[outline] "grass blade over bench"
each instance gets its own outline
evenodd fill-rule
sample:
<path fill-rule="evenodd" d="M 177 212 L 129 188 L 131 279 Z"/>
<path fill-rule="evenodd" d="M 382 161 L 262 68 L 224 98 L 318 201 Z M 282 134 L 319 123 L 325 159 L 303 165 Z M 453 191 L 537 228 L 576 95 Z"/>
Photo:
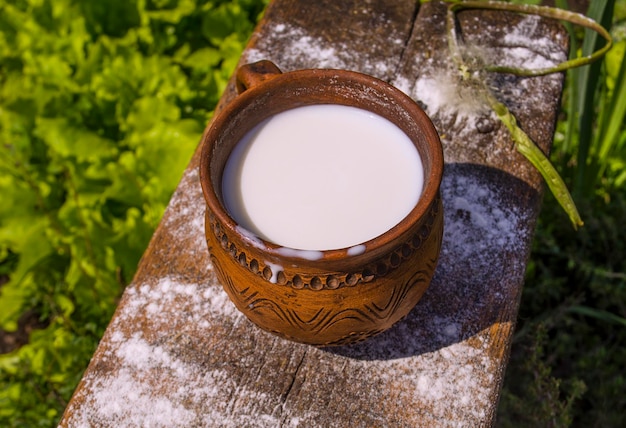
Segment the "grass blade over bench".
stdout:
<path fill-rule="evenodd" d="M 538 76 L 560 72 L 592 63 L 603 56 L 612 47 L 612 39 L 606 29 L 593 20 L 583 15 L 556 8 L 531 5 L 521 5 L 498 2 L 465 1 L 451 3 L 448 8 L 447 20 L 448 42 L 451 57 L 459 71 L 462 84 L 470 85 L 475 88 L 478 94 L 491 108 L 499 119 L 509 130 L 519 152 L 526 157 L 541 174 L 552 192 L 569 217 L 574 229 L 584 225 L 571 195 L 564 182 L 545 154 L 541 150 L 518 125 L 514 116 L 505 105 L 497 100 L 488 87 L 485 77 L 485 72 L 507 73 L 525 77 Z M 584 27 L 603 37 L 606 41 L 604 46 L 588 55 L 573 58 L 552 67 L 536 69 L 523 69 L 485 64 L 473 57 L 466 58 L 459 44 L 456 32 L 456 12 L 464 9 L 484 9 L 514 12 L 539 16 L 561 20 Z"/>

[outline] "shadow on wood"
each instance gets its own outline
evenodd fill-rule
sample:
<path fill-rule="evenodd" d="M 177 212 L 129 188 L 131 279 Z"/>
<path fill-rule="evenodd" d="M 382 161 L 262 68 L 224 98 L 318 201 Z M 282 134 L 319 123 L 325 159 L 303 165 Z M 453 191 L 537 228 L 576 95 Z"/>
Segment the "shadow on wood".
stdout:
<path fill-rule="evenodd" d="M 430 287 L 412 312 L 388 331 L 359 344 L 337 348 L 326 348 L 325 351 L 352 358 L 372 360 L 398 359 L 429 353 L 469 339 L 497 324 L 507 324 L 512 328 L 515 322 L 515 313 L 502 308 L 516 304 L 521 290 L 509 284 L 523 280 L 526 255 L 526 249 L 521 245 L 533 229 L 533 220 L 515 207 L 521 199 L 532 205 L 538 204 L 540 195 L 531 186 L 504 171 L 480 165 L 466 164 L 446 164 L 442 186 L 444 205 L 444 238 L 441 259 Z M 497 343 L 491 352 L 504 353 L 508 351 L 502 342 L 499 350 Z"/>

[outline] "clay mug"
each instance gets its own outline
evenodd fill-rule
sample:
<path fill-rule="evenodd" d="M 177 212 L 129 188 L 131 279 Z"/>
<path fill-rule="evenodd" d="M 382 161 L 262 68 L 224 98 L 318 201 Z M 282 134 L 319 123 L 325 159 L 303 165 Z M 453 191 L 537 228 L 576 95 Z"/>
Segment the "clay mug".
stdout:
<path fill-rule="evenodd" d="M 317 346 L 343 345 L 358 342 L 385 330 L 407 315 L 419 300 L 429 285 L 439 257 L 443 230 L 443 214 L 439 188 L 443 172 L 443 157 L 441 144 L 435 128 L 423 110 L 410 98 L 394 87 L 374 77 L 346 70 L 308 69 L 283 73 L 270 61 L 261 61 L 240 67 L 236 76 L 239 95 L 214 118 L 203 135 L 200 168 L 201 185 L 206 203 L 205 233 L 210 255 L 217 277 L 238 309 L 260 328 L 290 340 Z M 307 252 L 291 251 L 262 239 L 239 226 L 225 208 L 221 183 L 226 162 L 235 145 L 257 124 L 278 113 L 298 107 L 319 104 L 346 105 L 368 110 L 393 122 L 409 137 L 421 157 L 424 171 L 424 186 L 418 202 L 405 218 L 381 235 L 360 244 L 358 253 L 349 248 L 325 250 L 310 258 Z"/>

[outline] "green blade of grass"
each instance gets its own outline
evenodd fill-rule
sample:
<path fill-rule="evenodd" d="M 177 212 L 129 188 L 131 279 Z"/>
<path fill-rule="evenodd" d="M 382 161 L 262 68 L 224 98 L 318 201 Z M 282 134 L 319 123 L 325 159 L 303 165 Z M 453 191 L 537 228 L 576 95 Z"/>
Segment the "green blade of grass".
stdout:
<path fill-rule="evenodd" d="M 572 197 L 563 180 L 548 158 L 541 150 L 517 124 L 517 120 L 505 105 L 501 103 L 490 93 L 484 89 L 483 95 L 499 119 L 508 129 L 515 143 L 516 148 L 540 173 L 551 191 L 561 206 L 567 214 L 575 230 L 584 224 L 580 216 Z"/>
<path fill-rule="evenodd" d="M 566 80 L 568 97 L 567 102 L 567 106 L 568 118 L 566 132 L 563 145 L 561 150 L 563 154 L 567 154 L 570 150 L 576 129 L 576 121 L 572 119 L 574 117 L 578 100 L 577 93 L 575 86 L 577 69 L 571 69 L 567 71 L 568 77 Z M 564 26 L 568 32 L 570 40 L 570 51 L 569 58 L 572 59 L 576 57 L 579 48 L 573 24 L 564 21 Z M 557 7 L 564 9 L 568 9 L 568 4 L 566 0 L 556 0 Z"/>
<path fill-rule="evenodd" d="M 619 70 L 609 105 L 607 118 L 604 126 L 602 130 L 602 134 L 599 146 L 598 156 L 601 161 L 606 158 L 610 150 L 615 146 L 619 140 L 618 135 L 620 130 L 623 126 L 626 113 L 626 55 L 624 55 Z"/>
<path fill-rule="evenodd" d="M 567 311 L 575 313 L 585 316 L 590 317 L 606 322 L 613 323 L 626 327 L 626 318 L 621 317 L 610 312 L 589 307 L 587 306 L 578 305 L 572 306 Z"/>
<path fill-rule="evenodd" d="M 591 148 L 595 113 L 595 96 L 597 87 L 601 77 L 601 61 L 581 68 L 577 72 L 578 106 L 579 144 L 577 156 L 577 173 L 575 179 L 573 193 L 585 195 L 593 191 L 595 184 L 589 177 L 590 173 L 587 164 Z M 591 2 L 587 15 L 608 30 L 611 26 L 615 0 L 597 0 Z M 596 32 L 586 29 L 582 49 L 582 56 L 587 55 L 596 50 L 602 41 Z"/>

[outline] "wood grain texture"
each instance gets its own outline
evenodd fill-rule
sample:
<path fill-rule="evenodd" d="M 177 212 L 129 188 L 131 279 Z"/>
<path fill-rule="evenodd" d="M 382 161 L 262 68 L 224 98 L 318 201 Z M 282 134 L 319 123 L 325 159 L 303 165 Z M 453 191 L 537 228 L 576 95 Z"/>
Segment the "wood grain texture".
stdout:
<path fill-rule="evenodd" d="M 516 152 L 508 134 L 493 115 L 475 105 L 464 105 L 472 91 L 458 90 L 446 56 L 443 4 L 431 3 L 418 6 L 416 2 L 274 0 L 241 59 L 242 63 L 267 58 L 284 70 L 315 67 L 347 68 L 371 74 L 391 82 L 424 105 L 443 139 L 446 162 L 442 191 L 444 207 L 444 240 L 440 261 L 431 287 L 408 317 L 386 332 L 363 343 L 347 347 L 319 349 L 286 341 L 259 330 L 234 309 L 216 280 L 204 239 L 204 204 L 198 180 L 198 153 L 194 156 L 142 260 L 137 275 L 125 294 L 59 426 L 160 426 L 375 427 L 489 426 L 493 423 L 521 293 L 523 277 L 541 196 L 541 182 L 537 173 Z M 520 61 L 528 65 L 566 57 L 565 31 L 551 22 L 510 14 L 469 11 L 458 14 L 464 41 L 480 45 L 489 60 Z M 562 75 L 528 79 L 496 75 L 488 77 L 497 95 L 516 114 L 523 129 L 544 149 L 549 150 L 562 86 Z M 232 84 L 222 98 L 221 107 L 231 100 L 235 92 Z"/>

